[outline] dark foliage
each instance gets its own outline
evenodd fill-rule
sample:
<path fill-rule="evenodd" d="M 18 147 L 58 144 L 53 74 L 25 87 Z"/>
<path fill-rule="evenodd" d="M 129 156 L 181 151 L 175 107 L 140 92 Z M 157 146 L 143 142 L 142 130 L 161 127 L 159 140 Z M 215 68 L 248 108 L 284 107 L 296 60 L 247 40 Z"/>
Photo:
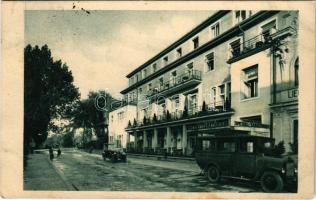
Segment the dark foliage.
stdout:
<path fill-rule="evenodd" d="M 111 104 L 116 101 L 108 92 L 102 91 L 94 92 L 90 91 L 87 99 L 81 100 L 76 106 L 76 108 L 73 113 L 73 122 L 76 127 L 80 127 L 84 129 L 84 133 L 82 134 L 88 133 L 85 129 L 93 129 L 97 137 L 96 148 L 102 148 L 104 144 L 108 144 L 108 134 L 107 130 L 108 122 L 109 112 L 111 108 Z"/>
<path fill-rule="evenodd" d="M 73 147 L 74 145 L 74 134 L 73 132 L 69 132 L 65 134 L 64 133 L 62 140 L 62 146 L 65 147 Z"/>
<path fill-rule="evenodd" d="M 171 120 L 171 115 L 168 109 L 166 113 L 166 118 L 167 120 Z"/>
<path fill-rule="evenodd" d="M 158 120 L 156 114 L 154 114 L 153 118 L 153 122 L 156 123 Z"/>
<path fill-rule="evenodd" d="M 80 95 L 77 88 L 73 84 L 74 79 L 72 73 L 66 64 L 63 64 L 61 60 L 54 61 L 52 57 L 51 52 L 47 45 L 40 48 L 38 46 L 32 47 L 31 45 L 27 45 L 24 50 L 24 143 L 25 151 L 27 151 L 30 142 L 34 141 L 37 147 L 40 145 L 46 140 L 51 119 L 56 118 L 68 118 L 73 108 L 73 104 L 78 100 Z"/>
<path fill-rule="evenodd" d="M 137 122 L 135 118 L 134 118 L 133 122 L 133 126 L 137 126 Z"/>
<path fill-rule="evenodd" d="M 187 106 L 184 106 L 184 108 L 182 116 L 183 118 L 187 118 L 188 116 L 188 110 Z"/>

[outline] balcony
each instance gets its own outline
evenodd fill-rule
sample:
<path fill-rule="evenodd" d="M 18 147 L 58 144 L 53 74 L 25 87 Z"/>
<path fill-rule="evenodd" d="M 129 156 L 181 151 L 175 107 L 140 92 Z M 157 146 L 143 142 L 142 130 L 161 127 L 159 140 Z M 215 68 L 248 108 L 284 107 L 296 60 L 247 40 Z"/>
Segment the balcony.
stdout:
<path fill-rule="evenodd" d="M 244 58 L 271 47 L 272 45 L 276 45 L 279 44 L 279 41 L 287 36 L 295 34 L 295 29 L 291 27 L 287 27 L 281 30 L 273 29 L 272 28 L 270 33 L 268 34 L 261 34 L 254 37 L 242 43 L 238 43 L 232 46 L 230 49 L 231 54 L 227 62 L 228 63 L 230 64 Z"/>
<path fill-rule="evenodd" d="M 128 125 L 127 129 L 142 128 L 140 127 L 154 126 L 170 122 L 175 122 L 173 123 L 181 122 L 185 120 L 189 120 L 191 119 L 223 113 L 233 112 L 233 109 L 231 108 L 230 101 L 226 100 L 228 101 L 221 101 L 213 103 L 209 105 L 204 104 L 203 106 L 190 107 L 189 109 L 179 110 L 175 112 L 172 112 L 166 111 L 161 114 L 157 116 L 155 114 L 152 118 L 147 116 L 145 116 L 143 120 L 142 121 L 138 121 L 134 120 L 134 122 L 130 122 Z"/>
<path fill-rule="evenodd" d="M 195 86 L 199 84 L 201 82 L 202 78 L 202 72 L 198 70 L 191 70 L 187 72 L 182 74 L 169 81 L 165 82 L 157 88 L 149 90 L 147 96 L 147 97 L 162 96 L 167 96 L 174 93 L 182 90 L 186 88 L 190 88 Z"/>

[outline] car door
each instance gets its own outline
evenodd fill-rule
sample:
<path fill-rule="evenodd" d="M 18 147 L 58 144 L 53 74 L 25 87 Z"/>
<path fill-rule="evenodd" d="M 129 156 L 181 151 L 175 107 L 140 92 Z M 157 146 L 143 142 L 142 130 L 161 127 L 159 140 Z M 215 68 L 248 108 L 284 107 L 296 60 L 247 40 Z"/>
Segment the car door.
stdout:
<path fill-rule="evenodd" d="M 219 165 L 221 172 L 222 175 L 225 176 L 230 176 L 232 175 L 233 165 L 232 166 L 233 161 L 232 159 L 234 155 L 236 152 L 237 147 L 236 144 L 237 144 L 235 140 L 233 139 L 225 139 L 227 138 L 218 140 L 217 145 L 217 150 L 218 150 L 216 155 L 214 155 L 214 160 L 216 160 L 218 165 Z"/>
<path fill-rule="evenodd" d="M 249 178 L 253 178 L 255 176 L 256 172 L 256 162 L 255 145 L 255 141 L 250 139 L 246 140 L 242 139 L 240 139 L 238 143 L 238 151 L 233 157 L 233 168 L 234 176 L 239 177 Z"/>

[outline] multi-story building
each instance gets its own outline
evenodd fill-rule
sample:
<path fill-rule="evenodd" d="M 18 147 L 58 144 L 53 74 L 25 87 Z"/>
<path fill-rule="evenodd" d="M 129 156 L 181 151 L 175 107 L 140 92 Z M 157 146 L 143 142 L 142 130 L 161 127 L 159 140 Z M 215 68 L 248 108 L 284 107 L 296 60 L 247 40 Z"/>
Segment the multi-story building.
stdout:
<path fill-rule="evenodd" d="M 297 87 L 298 79 L 297 38 L 297 23 L 298 12 L 292 11 L 252 11 L 238 10 L 236 11 L 218 11 L 151 59 L 128 74 L 129 86 L 121 92 L 126 101 L 137 101 L 137 110 L 135 119 L 125 130 L 127 134 L 135 137 L 134 147 L 131 151 L 150 153 L 159 153 L 168 152 L 175 155 L 189 155 L 193 153 L 197 134 L 228 133 L 242 132 L 276 138 L 277 142 L 283 140 L 286 144 L 295 142 L 297 135 Z M 289 94 L 295 95 L 290 99 Z"/>

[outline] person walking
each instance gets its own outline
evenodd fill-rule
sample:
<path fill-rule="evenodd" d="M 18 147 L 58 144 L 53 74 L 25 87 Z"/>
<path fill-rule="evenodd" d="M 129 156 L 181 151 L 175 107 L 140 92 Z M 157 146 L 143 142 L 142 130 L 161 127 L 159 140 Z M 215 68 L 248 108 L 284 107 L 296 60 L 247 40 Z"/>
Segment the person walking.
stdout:
<path fill-rule="evenodd" d="M 49 149 L 50 160 L 52 161 L 54 158 L 53 148 L 51 146 Z"/>
<path fill-rule="evenodd" d="M 57 157 L 60 157 L 61 155 L 61 151 L 60 146 L 57 151 Z"/>

